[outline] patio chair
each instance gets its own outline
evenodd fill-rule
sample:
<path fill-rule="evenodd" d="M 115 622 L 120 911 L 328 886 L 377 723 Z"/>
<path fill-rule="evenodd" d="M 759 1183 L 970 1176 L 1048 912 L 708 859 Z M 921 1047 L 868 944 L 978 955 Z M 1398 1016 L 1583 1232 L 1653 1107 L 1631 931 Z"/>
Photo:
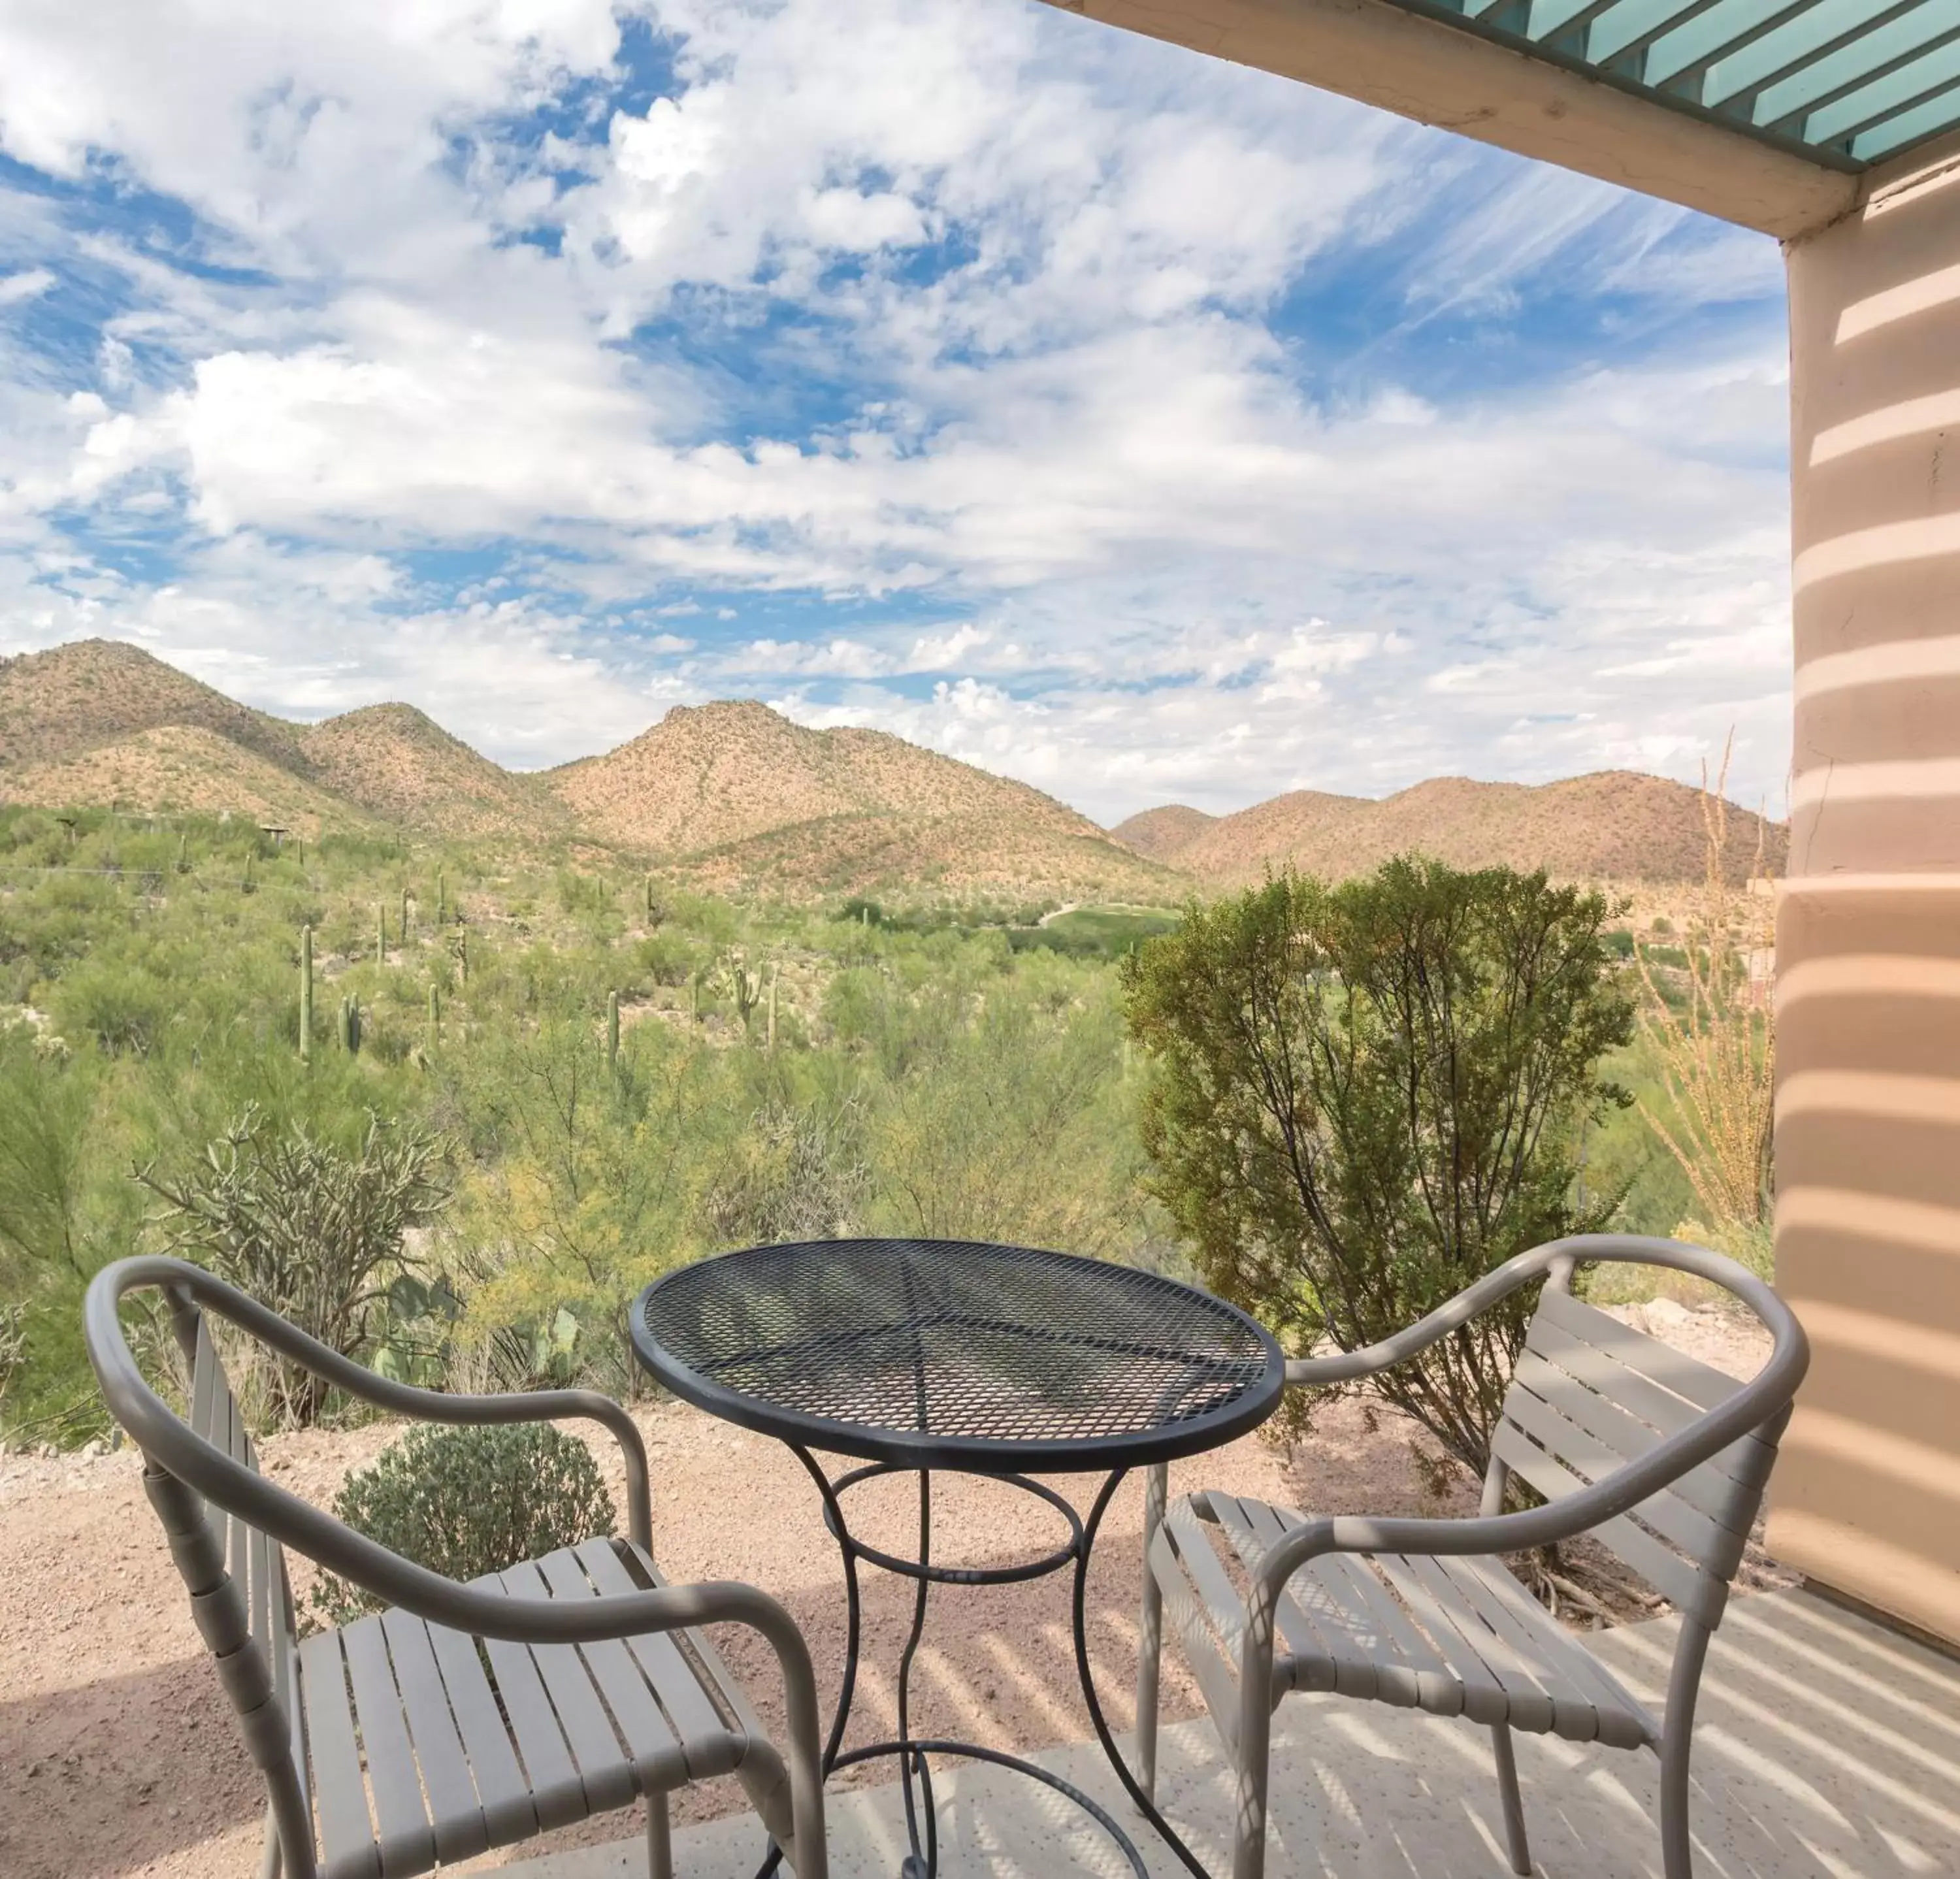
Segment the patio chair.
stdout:
<path fill-rule="evenodd" d="M 669 1585 L 650 1554 L 648 1465 L 638 1430 L 620 1405 L 590 1391 L 447 1396 L 383 1378 L 332 1351 L 243 1293 L 183 1261 L 143 1257 L 111 1264 L 91 1283 L 84 1310 L 88 1353 L 111 1412 L 143 1452 L 145 1486 L 190 1595 L 193 1614 L 269 1791 L 264 1879 L 402 1879 L 644 1798 L 651 1879 L 671 1879 L 668 1793 L 687 1782 L 733 1772 L 800 1879 L 826 1879 L 826 1865 L 816 1696 L 805 1641 L 784 1607 L 758 1590 L 734 1582 Z M 619 1441 L 626 1463 L 629 1538 L 597 1537 L 464 1585 L 413 1563 L 297 1498 L 262 1475 L 212 1334 L 213 1314 L 344 1390 L 395 1413 L 464 1425 L 584 1417 L 603 1424 Z M 188 1423 L 146 1382 L 125 1339 L 118 1305 L 136 1288 L 160 1289 L 192 1377 Z M 774 1746 L 699 1625 L 740 1623 L 759 1631 L 775 1652 L 787 1697 L 787 1753 Z M 342 1629 L 299 1637 L 283 1548 L 290 1547 L 391 1605 Z"/>
<path fill-rule="evenodd" d="M 1289 1692 L 1327 1692 L 1479 1722 L 1491 1729 L 1510 1865 L 1519 1874 L 1532 1869 L 1510 1733 L 1517 1730 L 1656 1753 L 1660 1766 L 1660 1836 L 1666 1879 L 1691 1879 L 1688 1769 L 1694 1709 L 1704 1661 L 1742 1557 L 1809 1353 L 1802 1327 L 1769 1286 L 1729 1258 L 1674 1241 L 1616 1235 L 1567 1238 L 1513 1258 L 1421 1321 L 1368 1350 L 1288 1363 L 1290 1384 L 1348 1382 L 1409 1359 L 1525 1284 L 1545 1280 L 1495 1432 L 1479 1516 L 1472 1518 L 1313 1518 L 1214 1491 L 1184 1496 L 1166 1512 L 1164 1470 L 1147 1480 L 1138 1734 L 1141 1785 L 1153 1792 L 1161 1626 L 1166 1615 L 1182 1645 L 1236 1776 L 1234 1879 L 1259 1879 L 1264 1871 L 1271 1713 Z M 1678 1610 L 1681 1622 L 1662 1713 L 1656 1717 L 1530 1595 L 1498 1557 L 1583 1536 L 1590 1535 Z M 1720 1285 L 1746 1305 L 1772 1333 L 1772 1353 L 1754 1379 L 1742 1384 L 1578 1300 L 1570 1289 L 1575 1263 L 1651 1264 Z M 1543 1500 L 1526 1512 L 1501 1512 L 1513 1474 Z"/>

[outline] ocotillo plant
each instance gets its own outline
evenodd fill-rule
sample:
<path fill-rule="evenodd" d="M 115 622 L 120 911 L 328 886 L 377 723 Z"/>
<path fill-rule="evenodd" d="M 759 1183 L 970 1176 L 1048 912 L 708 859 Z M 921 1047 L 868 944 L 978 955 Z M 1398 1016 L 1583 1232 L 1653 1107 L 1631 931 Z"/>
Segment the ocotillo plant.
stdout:
<path fill-rule="evenodd" d="M 609 1064 L 616 1067 L 619 1055 L 620 1032 L 619 994 L 616 989 L 608 994 L 606 1027 L 607 1052 Z"/>
<path fill-rule="evenodd" d="M 299 1018 L 299 1057 L 302 1063 L 310 1063 L 313 1015 L 313 929 L 310 924 L 302 926 L 301 940 L 301 971 Z"/>

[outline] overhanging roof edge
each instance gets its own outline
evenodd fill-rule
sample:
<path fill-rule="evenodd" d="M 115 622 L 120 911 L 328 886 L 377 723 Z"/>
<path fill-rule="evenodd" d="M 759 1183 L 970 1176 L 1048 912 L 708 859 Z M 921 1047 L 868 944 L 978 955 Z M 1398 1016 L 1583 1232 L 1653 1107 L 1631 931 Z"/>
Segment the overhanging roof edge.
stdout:
<path fill-rule="evenodd" d="M 1390 0 L 1049 0 L 1085 17 L 1309 84 L 1411 118 L 1644 192 L 1787 240 L 1812 233 L 1850 211 L 1862 198 L 1860 177 L 1483 35 Z"/>

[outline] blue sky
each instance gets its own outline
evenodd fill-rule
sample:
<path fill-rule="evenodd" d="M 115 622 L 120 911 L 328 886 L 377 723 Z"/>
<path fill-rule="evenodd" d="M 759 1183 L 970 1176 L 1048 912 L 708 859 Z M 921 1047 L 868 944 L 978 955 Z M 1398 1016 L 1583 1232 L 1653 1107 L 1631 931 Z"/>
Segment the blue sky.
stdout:
<path fill-rule="evenodd" d="M 809 723 L 870 723 L 1037 784 L 1105 820 L 1172 800 L 1223 811 L 1294 787 L 1379 794 L 1442 772 L 1532 781 L 1622 765 L 1694 778 L 1735 730 L 1734 793 L 1780 811 L 1789 754 L 1785 354 L 1780 262 L 1768 240 L 1022 0 L 352 0 L 305 9 L 243 0 L 18 0 L 0 11 L 0 651 L 100 634 L 133 640 L 250 702 L 301 717 L 405 698 L 503 761 L 530 768 L 610 746 L 682 703 L 754 695 Z"/>

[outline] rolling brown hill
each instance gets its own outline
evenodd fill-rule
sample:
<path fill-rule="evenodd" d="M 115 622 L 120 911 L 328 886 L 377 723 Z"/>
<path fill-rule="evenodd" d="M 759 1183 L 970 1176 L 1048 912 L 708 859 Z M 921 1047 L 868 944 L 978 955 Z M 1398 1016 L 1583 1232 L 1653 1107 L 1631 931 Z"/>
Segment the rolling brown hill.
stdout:
<path fill-rule="evenodd" d="M 1111 830 L 1112 835 L 1144 856 L 1165 865 L 1176 866 L 1179 856 L 1215 823 L 1218 818 L 1185 805 L 1169 805 L 1134 815 Z"/>
<path fill-rule="evenodd" d="M 505 771 L 406 704 L 369 706 L 313 725 L 298 724 L 240 704 L 136 647 L 90 640 L 0 662 L 0 798 L 52 806 L 102 803 L 146 812 L 233 813 L 288 826 L 310 838 L 328 828 L 355 830 L 390 824 L 438 835 L 544 840 L 569 832 L 569 818 L 555 797 L 537 778 Z"/>
<path fill-rule="evenodd" d="M 1158 831 L 1182 831 L 1187 838 L 1155 849 L 1161 857 L 1214 889 L 1243 885 L 1285 864 L 1332 879 L 1366 873 L 1398 852 L 1427 853 L 1458 866 L 1542 867 L 1558 879 L 1694 882 L 1705 876 L 1706 840 L 1699 793 L 1670 780 L 1631 771 L 1603 771 L 1542 785 L 1481 783 L 1463 778 L 1434 778 L 1379 801 L 1310 791 L 1293 792 L 1198 825 L 1188 819 L 1199 812 L 1160 809 L 1119 825 L 1118 834 L 1145 822 L 1144 841 L 1161 841 Z M 1732 879 L 1745 879 L 1756 857 L 1759 835 L 1767 871 L 1780 874 L 1786 859 L 1787 828 L 1731 803 L 1725 857 Z"/>
<path fill-rule="evenodd" d="M 612 752 L 543 774 L 584 828 L 655 852 L 686 854 L 830 816 L 898 812 L 1004 817 L 1102 841 L 1107 835 L 1086 818 L 1039 791 L 876 731 L 853 728 L 818 730 L 799 726 L 756 700 L 675 707 L 648 731 Z"/>
<path fill-rule="evenodd" d="M 931 889 L 1170 903 L 1195 884 L 1230 889 L 1286 863 L 1336 879 L 1367 870 L 1395 852 L 1425 851 L 1460 866 L 1542 866 L 1560 878 L 1686 882 L 1702 878 L 1705 840 L 1697 793 L 1660 777 L 1613 771 L 1536 787 L 1437 778 L 1380 801 L 1302 790 L 1217 819 L 1179 805 L 1144 812 L 1109 834 L 1042 792 L 873 730 L 801 727 L 754 700 L 679 708 L 617 750 L 536 775 L 507 772 L 406 704 L 376 704 L 307 726 L 246 707 L 135 647 L 94 640 L 0 661 L 0 800 L 243 815 L 306 833 L 390 825 L 416 833 L 545 844 L 583 838 L 632 850 L 701 886 L 795 893 Z M 1738 877 L 1748 871 L 1761 832 L 1769 870 L 1781 871 L 1787 831 L 1738 808 L 1731 810 L 1727 862 Z"/>
<path fill-rule="evenodd" d="M 688 882 L 795 893 L 924 888 L 1073 898 L 1176 899 L 1188 885 L 1042 793 L 872 730 L 807 730 L 753 701 L 680 709 L 619 750 L 540 775 L 508 772 L 406 704 L 369 706 L 307 726 L 240 705 L 135 647 L 89 641 L 0 663 L 0 799 L 51 806 L 102 805 L 147 812 L 231 812 L 315 837 L 324 831 L 393 826 L 418 834 L 540 844 L 585 839 L 638 851 Z"/>
<path fill-rule="evenodd" d="M 1039 791 L 878 732 L 852 727 L 820 730 L 800 726 L 756 701 L 675 708 L 651 730 L 612 752 L 546 774 L 580 827 L 609 841 L 657 854 L 708 882 L 867 890 L 904 883 L 1166 898 L 1184 884 L 1117 844 L 1085 817 Z"/>
<path fill-rule="evenodd" d="M 243 705 L 136 647 L 120 642 L 91 639 L 0 660 L 0 768 L 63 759 L 132 733 L 170 726 L 201 727 L 299 775 L 309 768 L 301 749 L 301 727 Z"/>
<path fill-rule="evenodd" d="M 559 800 L 536 777 L 506 771 L 448 733 L 412 705 L 390 703 L 365 707 L 323 721 L 304 730 L 301 742 L 304 756 L 322 786 L 384 820 L 453 838 L 513 835 L 530 837 L 571 831 L 571 817 Z"/>
<path fill-rule="evenodd" d="M 676 870 L 700 889 L 730 893 L 780 889 L 788 882 L 822 892 L 896 896 L 920 889 L 1009 898 L 1045 896 L 1072 901 L 1172 905 L 1190 892 L 1188 878 L 1144 860 L 1104 837 L 1028 825 L 1002 816 L 867 812 L 801 822 L 687 856 Z"/>
<path fill-rule="evenodd" d="M 197 725 L 167 725 L 142 731 L 68 756 L 0 769 L 0 799 L 49 808 L 104 806 L 154 814 L 234 815 L 262 825 L 282 826 L 310 841 L 327 829 L 351 830 L 373 825 L 374 820 L 344 800 L 213 731 Z"/>

